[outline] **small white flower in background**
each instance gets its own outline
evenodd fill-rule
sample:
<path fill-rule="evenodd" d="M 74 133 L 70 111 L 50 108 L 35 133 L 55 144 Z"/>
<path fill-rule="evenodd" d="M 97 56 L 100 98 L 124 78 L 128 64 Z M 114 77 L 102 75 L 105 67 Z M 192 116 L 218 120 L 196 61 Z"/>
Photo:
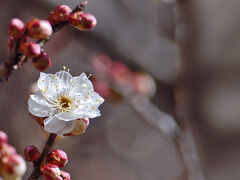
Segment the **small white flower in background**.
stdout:
<path fill-rule="evenodd" d="M 64 66 L 64 71 L 60 71 L 55 74 L 41 73 L 38 82 L 38 86 L 40 90 L 35 93 L 34 95 L 30 95 L 28 102 L 28 108 L 30 113 L 35 116 L 40 117 L 47 117 L 44 121 L 44 126 L 45 130 L 51 133 L 60 134 L 65 134 L 69 133 L 74 129 L 77 119 L 84 118 L 94 118 L 101 115 L 98 107 L 105 101 L 98 93 L 94 92 L 93 86 L 91 82 L 88 78 L 84 72 L 79 76 L 73 78 L 67 70 L 66 72 Z"/>

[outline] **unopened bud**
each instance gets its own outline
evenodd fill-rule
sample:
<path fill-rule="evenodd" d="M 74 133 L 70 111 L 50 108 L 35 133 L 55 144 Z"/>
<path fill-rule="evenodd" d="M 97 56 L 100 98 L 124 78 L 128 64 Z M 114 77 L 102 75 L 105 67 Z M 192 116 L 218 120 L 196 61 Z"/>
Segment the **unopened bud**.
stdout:
<path fill-rule="evenodd" d="M 16 153 L 16 149 L 11 145 L 6 143 L 1 143 L 0 146 L 0 154 L 4 156 L 8 156 L 12 154 L 15 154 Z"/>
<path fill-rule="evenodd" d="M 32 42 L 28 42 L 24 44 L 24 50 L 23 48 L 24 54 L 28 57 L 33 58 L 38 57 L 41 53 L 41 46 L 39 44 Z"/>
<path fill-rule="evenodd" d="M 48 53 L 42 52 L 40 56 L 37 57 L 32 60 L 34 67 L 40 71 L 44 71 L 49 67 L 51 66 L 51 60 L 47 54 Z"/>
<path fill-rule="evenodd" d="M 95 80 L 93 81 L 94 89 L 100 96 L 101 96 L 105 99 L 109 98 L 111 94 L 111 89 L 109 85 L 108 85 L 106 81 L 102 80 Z"/>
<path fill-rule="evenodd" d="M 43 176 L 45 180 L 62 180 L 64 179 L 60 176 L 56 177 L 52 177 L 49 175 L 45 173 L 43 173 Z"/>
<path fill-rule="evenodd" d="M 0 131 L 0 143 L 7 143 L 8 139 L 8 137 L 6 133 L 2 131 Z"/>
<path fill-rule="evenodd" d="M 114 61 L 112 65 L 111 71 L 111 75 L 112 79 L 118 83 L 119 84 L 123 86 L 128 86 L 132 84 L 131 82 L 131 78 L 132 78 L 131 72 L 127 66 L 121 62 L 119 61 Z"/>
<path fill-rule="evenodd" d="M 27 146 L 26 148 L 25 146 L 24 153 L 25 159 L 30 162 L 33 161 L 34 161 L 40 158 L 41 154 L 37 147 L 33 146 Z"/>
<path fill-rule="evenodd" d="M 64 167 L 68 160 L 67 154 L 64 151 L 58 149 L 51 151 L 48 155 L 46 161 L 48 163 L 56 165 L 60 168 Z"/>
<path fill-rule="evenodd" d="M 110 72 L 112 65 L 112 59 L 108 56 L 104 54 L 99 54 L 101 55 L 97 55 L 94 59 L 93 62 L 93 66 L 95 70 L 99 73 L 106 74 L 110 73 Z"/>
<path fill-rule="evenodd" d="M 40 170 L 41 170 L 43 174 L 45 179 L 48 180 L 58 180 L 62 179 L 60 175 L 61 175 L 61 174 L 60 170 L 58 166 L 53 164 L 44 164 L 46 165 L 42 165 L 40 168 Z"/>
<path fill-rule="evenodd" d="M 82 119 L 77 119 L 74 129 L 68 134 L 65 134 L 69 136 L 74 135 L 80 135 L 84 133 L 89 124 L 89 119 L 87 118 L 80 118 Z"/>
<path fill-rule="evenodd" d="M 50 13 L 49 18 L 48 18 L 52 25 L 58 24 L 59 23 L 64 22 L 68 20 L 72 11 L 72 10 L 69 6 L 65 5 L 60 5 L 58 6 Z"/>
<path fill-rule="evenodd" d="M 3 158 L 5 159 L 2 161 L 3 165 L 2 174 L 3 178 L 7 180 L 20 180 L 23 175 L 24 174 L 26 170 L 26 166 L 25 162 L 21 156 L 17 154 L 13 154 L 11 155 Z"/>
<path fill-rule="evenodd" d="M 9 35 L 14 37 L 15 38 L 21 38 L 24 33 L 24 24 L 20 19 L 16 18 L 15 18 L 10 21 L 10 22 L 8 31 Z"/>
<path fill-rule="evenodd" d="M 96 26 L 97 22 L 96 17 L 91 14 L 78 11 L 74 13 L 70 15 L 70 16 L 69 20 L 71 25 L 80 30 L 88 30 L 92 29 Z"/>
<path fill-rule="evenodd" d="M 133 84 L 135 88 L 135 90 L 139 93 L 144 95 L 148 97 L 152 97 L 156 93 L 157 87 L 156 83 L 151 75 L 148 74 L 143 72 L 134 72 L 133 75 Z"/>
<path fill-rule="evenodd" d="M 29 21 L 27 25 L 27 35 L 32 38 L 37 39 L 45 39 L 51 36 L 52 34 L 52 30 L 53 32 L 51 24 L 50 25 L 49 21 L 36 19 L 33 19 Z"/>
<path fill-rule="evenodd" d="M 63 180 L 71 180 L 70 175 L 68 172 L 61 171 L 61 176 Z"/>

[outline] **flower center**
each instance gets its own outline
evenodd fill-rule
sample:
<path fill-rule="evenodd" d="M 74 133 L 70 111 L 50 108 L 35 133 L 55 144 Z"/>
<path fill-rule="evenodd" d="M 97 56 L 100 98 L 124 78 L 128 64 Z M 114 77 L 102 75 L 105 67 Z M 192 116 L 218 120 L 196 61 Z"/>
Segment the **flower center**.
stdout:
<path fill-rule="evenodd" d="M 72 102 L 70 98 L 65 96 L 61 96 L 59 99 L 59 102 L 62 109 L 64 109 L 69 108 Z"/>

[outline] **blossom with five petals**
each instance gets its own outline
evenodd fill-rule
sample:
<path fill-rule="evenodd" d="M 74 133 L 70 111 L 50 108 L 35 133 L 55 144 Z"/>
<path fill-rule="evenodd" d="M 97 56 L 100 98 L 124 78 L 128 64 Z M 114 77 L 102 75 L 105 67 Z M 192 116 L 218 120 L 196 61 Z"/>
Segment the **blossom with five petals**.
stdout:
<path fill-rule="evenodd" d="M 98 107 L 105 101 L 98 93 L 94 92 L 94 89 L 92 83 L 88 78 L 84 72 L 80 76 L 72 77 L 70 73 L 64 70 L 65 71 L 60 71 L 55 74 L 40 73 L 40 77 L 38 81 L 38 86 L 40 90 L 35 93 L 34 95 L 30 95 L 28 102 L 28 108 L 30 113 L 35 116 L 40 117 L 47 117 L 44 121 L 44 126 L 45 130 L 51 133 L 60 134 L 66 134 L 70 132 L 74 129 L 77 119 L 84 118 L 94 118 L 101 115 Z"/>

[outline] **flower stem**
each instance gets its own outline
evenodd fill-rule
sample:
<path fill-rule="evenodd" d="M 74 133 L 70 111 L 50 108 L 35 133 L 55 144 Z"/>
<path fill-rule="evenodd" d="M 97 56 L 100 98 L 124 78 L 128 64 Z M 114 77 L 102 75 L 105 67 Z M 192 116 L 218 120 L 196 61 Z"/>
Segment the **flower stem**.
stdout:
<path fill-rule="evenodd" d="M 34 165 L 34 168 L 29 178 L 27 179 L 30 180 L 37 180 L 40 175 L 41 177 L 41 173 L 40 168 L 41 164 L 45 159 L 53 144 L 55 139 L 56 139 L 57 135 L 53 133 L 52 132 L 49 136 L 48 140 L 47 141 L 46 145 L 45 145 L 40 158 L 39 159 Z"/>

